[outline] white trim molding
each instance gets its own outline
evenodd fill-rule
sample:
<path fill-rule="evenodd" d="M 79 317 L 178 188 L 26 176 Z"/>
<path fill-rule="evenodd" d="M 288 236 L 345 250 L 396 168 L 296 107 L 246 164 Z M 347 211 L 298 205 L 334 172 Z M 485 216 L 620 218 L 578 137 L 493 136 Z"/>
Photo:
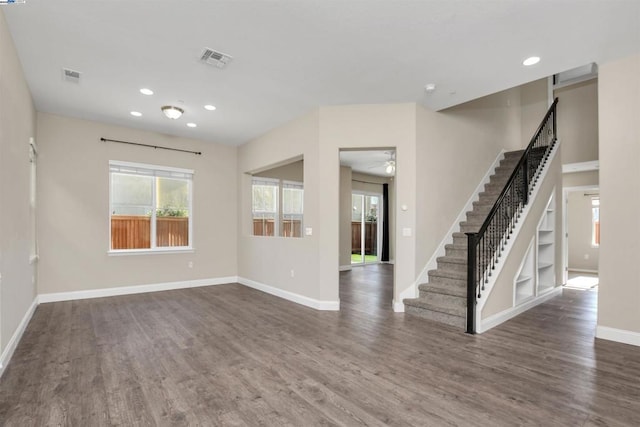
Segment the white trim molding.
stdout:
<path fill-rule="evenodd" d="M 352 270 L 352 266 L 350 265 L 343 265 L 339 267 L 339 271 L 350 271 Z"/>
<path fill-rule="evenodd" d="M 318 300 L 268 285 L 249 279 L 241 277 L 238 277 L 238 283 L 251 288 L 288 300 L 317 310 L 332 311 L 340 311 L 340 304 L 339 300 L 329 301 Z"/>
<path fill-rule="evenodd" d="M 574 163 L 568 163 L 562 165 L 562 174 L 585 172 L 590 171 L 595 171 L 599 170 L 599 160 L 593 160 L 595 161 L 590 161 Z"/>
<path fill-rule="evenodd" d="M 598 325 L 596 328 L 596 338 L 627 344 L 636 346 L 640 346 L 640 333 L 638 332 L 631 331 L 614 328 Z"/>
<path fill-rule="evenodd" d="M 569 267 L 568 270 L 570 272 L 580 273 L 597 274 L 595 275 L 599 274 L 599 271 L 597 270 L 585 269 L 581 269 Z"/>
<path fill-rule="evenodd" d="M 141 285 L 127 286 L 78 291 L 39 294 L 38 303 L 45 303 L 86 299 L 135 294 L 190 288 L 226 284 L 238 283 L 238 276 L 230 276 L 226 277 L 194 280 Z"/>
<path fill-rule="evenodd" d="M 562 294 L 562 286 L 558 285 L 556 287 L 540 296 L 531 299 L 517 306 L 508 309 L 483 319 L 479 319 L 477 322 L 477 333 L 483 333 L 528 310 L 538 305 L 547 301 L 552 298 Z"/>
<path fill-rule="evenodd" d="M 36 296 L 6 346 L 0 357 L 0 377 L 1 377 L 25 331 L 39 303 L 39 298 Z"/>

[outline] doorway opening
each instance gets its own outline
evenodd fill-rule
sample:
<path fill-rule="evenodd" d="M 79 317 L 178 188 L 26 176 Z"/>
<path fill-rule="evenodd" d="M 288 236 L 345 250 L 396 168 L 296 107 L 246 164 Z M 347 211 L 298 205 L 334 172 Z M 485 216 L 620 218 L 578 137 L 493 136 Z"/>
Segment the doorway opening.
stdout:
<path fill-rule="evenodd" d="M 600 218 L 599 211 L 600 205 L 599 190 L 598 186 L 565 187 L 564 192 L 565 205 L 564 214 L 564 278 L 563 282 L 566 288 L 597 292 L 599 281 L 598 271 L 599 261 L 600 227 Z"/>
<path fill-rule="evenodd" d="M 394 267 L 395 245 L 396 192 L 395 183 L 396 164 L 394 148 L 380 148 L 376 149 L 341 149 L 339 154 L 340 160 L 340 198 L 339 202 L 340 242 L 340 294 L 341 304 L 360 306 L 364 310 L 389 310 L 392 306 L 395 277 Z"/>

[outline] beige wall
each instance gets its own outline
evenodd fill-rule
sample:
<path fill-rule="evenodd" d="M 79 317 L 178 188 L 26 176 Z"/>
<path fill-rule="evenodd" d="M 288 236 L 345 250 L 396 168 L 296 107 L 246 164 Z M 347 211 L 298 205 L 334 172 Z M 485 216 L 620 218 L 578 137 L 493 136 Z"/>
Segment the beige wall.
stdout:
<path fill-rule="evenodd" d="M 598 271 L 599 255 L 599 247 L 592 247 L 592 197 L 589 195 L 597 195 L 597 191 L 576 191 L 569 193 L 567 200 L 567 218 L 569 238 L 568 239 L 568 265 L 569 269 L 589 270 Z"/>
<path fill-rule="evenodd" d="M 352 169 L 347 166 L 340 166 L 340 199 L 339 203 L 340 207 L 340 241 L 339 266 L 343 268 L 351 265 L 351 234 L 352 212 Z"/>
<path fill-rule="evenodd" d="M 563 145 L 563 164 L 598 160 L 598 79 L 593 79 L 553 91 L 554 95 L 559 98 L 558 109 L 558 133 Z"/>
<path fill-rule="evenodd" d="M 299 160 L 284 165 L 268 169 L 254 174 L 256 176 L 262 177 L 273 178 L 290 181 L 299 182 L 303 182 L 304 178 L 304 160 Z"/>
<path fill-rule="evenodd" d="M 338 294 L 339 228 L 339 150 L 345 148 L 374 149 L 396 148 L 397 167 L 395 179 L 395 230 L 391 233 L 395 235 L 394 300 L 398 300 L 401 292 L 413 286 L 415 278 L 415 237 L 416 197 L 415 187 L 416 177 L 415 140 L 416 119 L 415 104 L 390 104 L 386 105 L 362 105 L 327 107 L 320 108 L 320 134 L 319 147 L 323 186 L 319 206 L 322 232 L 320 238 L 320 283 L 330 291 Z M 401 228 L 409 228 L 412 236 L 402 237 Z M 403 204 L 407 206 L 406 212 L 400 209 Z"/>
<path fill-rule="evenodd" d="M 599 182 L 599 171 L 595 170 L 596 171 L 590 171 L 575 173 L 567 173 L 563 174 L 563 187 L 567 188 L 570 187 L 593 186 L 598 186 Z"/>
<path fill-rule="evenodd" d="M 561 156 L 562 146 L 549 166 L 547 174 L 538 191 L 537 196 L 531 205 L 530 210 L 523 222 L 519 233 L 508 256 L 500 260 L 502 267 L 490 294 L 485 294 L 486 302 L 482 311 L 482 318 L 486 319 L 491 316 L 512 308 L 514 303 L 514 280 L 519 272 L 520 265 L 527 252 L 532 238 L 536 235 L 538 225 L 552 195 L 555 199 L 555 270 L 556 285 L 560 286 L 562 282 L 562 235 L 561 231 L 562 221 L 562 187 Z"/>
<path fill-rule="evenodd" d="M 0 11 L 0 212 L 0 355 L 4 351 L 9 341 L 14 334 L 36 296 L 35 267 L 30 261 L 31 244 L 32 234 L 30 224 L 30 180 L 29 137 L 35 137 L 35 110 L 29 90 L 2 11 Z"/>
<path fill-rule="evenodd" d="M 236 148 L 230 147 L 48 114 L 38 113 L 38 132 L 40 155 L 38 188 L 40 197 L 38 231 L 40 240 L 39 293 L 62 292 L 233 276 L 237 275 L 236 259 L 237 221 Z M 109 185 L 108 164 L 109 160 L 115 160 L 194 169 L 193 198 L 193 253 L 109 256 Z M 202 156 L 99 141 L 100 137 L 199 151 L 203 152 Z M 193 262 L 193 268 L 188 267 L 188 262 Z"/>
<path fill-rule="evenodd" d="M 545 115 L 549 107 L 548 90 L 548 79 L 544 78 L 524 85 L 520 87 L 521 97 L 521 124 L 521 133 L 522 147 L 526 147 L 530 141 Z"/>
<path fill-rule="evenodd" d="M 415 268 L 416 275 L 421 272 L 469 198 L 473 196 L 474 190 L 502 149 L 509 151 L 521 148 L 521 124 L 520 89 L 516 88 L 483 98 L 440 112 L 433 112 L 417 106 L 417 168 L 416 187 L 418 204 L 416 261 Z"/>
<path fill-rule="evenodd" d="M 637 163 L 640 158 L 640 54 L 599 66 L 599 136 L 601 219 L 602 226 L 600 252 L 600 284 L 598 298 L 598 325 L 623 330 L 640 333 L 640 227 L 640 203 L 637 197 L 640 193 L 640 168 Z"/>
<path fill-rule="evenodd" d="M 335 292 L 324 292 L 318 279 L 319 238 L 323 231 L 319 225 L 318 196 L 322 184 L 318 163 L 318 110 L 308 114 L 273 130 L 255 140 L 249 142 L 238 149 L 237 173 L 239 178 L 239 215 L 240 219 L 238 241 L 238 275 L 246 279 L 321 301 L 338 301 L 337 287 Z M 251 177 L 245 173 L 278 164 L 284 160 L 300 157 L 304 157 L 304 226 L 312 229 L 312 236 L 297 238 L 252 236 L 251 215 Z M 337 272 L 337 250 L 334 268 Z M 294 270 L 293 278 L 290 270 Z"/>

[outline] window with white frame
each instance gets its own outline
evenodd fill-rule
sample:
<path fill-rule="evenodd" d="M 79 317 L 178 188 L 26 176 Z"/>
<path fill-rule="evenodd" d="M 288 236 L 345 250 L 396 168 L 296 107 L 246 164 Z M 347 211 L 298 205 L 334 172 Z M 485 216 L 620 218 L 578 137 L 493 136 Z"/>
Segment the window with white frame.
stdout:
<path fill-rule="evenodd" d="M 253 228 L 253 234 L 259 236 L 274 236 L 278 235 L 277 230 L 279 179 L 260 178 L 254 177 L 252 181 L 252 206 Z"/>
<path fill-rule="evenodd" d="M 593 247 L 599 247 L 600 239 L 600 229 L 599 210 L 600 202 L 599 198 L 592 198 L 592 243 L 591 241 Z"/>
<path fill-rule="evenodd" d="M 303 208 L 303 183 L 261 177 L 252 177 L 252 207 L 253 235 L 262 236 L 302 237 Z"/>
<path fill-rule="evenodd" d="M 282 181 L 282 202 L 281 235 L 284 237 L 301 237 L 301 231 L 303 215 L 303 184 L 301 183 L 288 181 Z"/>
<path fill-rule="evenodd" d="M 139 251 L 158 251 L 190 249 L 192 245 L 192 189 L 193 171 L 184 169 L 133 163 L 110 161 L 110 171 L 110 250 L 114 252 Z"/>

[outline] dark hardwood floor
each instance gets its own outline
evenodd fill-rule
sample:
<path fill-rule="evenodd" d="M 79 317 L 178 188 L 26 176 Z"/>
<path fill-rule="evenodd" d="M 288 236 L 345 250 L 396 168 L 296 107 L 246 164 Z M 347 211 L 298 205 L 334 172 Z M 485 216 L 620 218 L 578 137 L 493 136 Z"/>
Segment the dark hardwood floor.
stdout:
<path fill-rule="evenodd" d="M 306 426 L 323 425 L 509 426 L 514 425 L 577 426 L 640 426 L 640 348 L 594 339 L 596 292 L 565 290 L 564 294 L 480 336 L 470 336 L 450 327 L 391 311 L 391 266 L 380 265 L 341 273 L 341 312 L 319 312 L 236 284 L 70 302 L 40 304 L 0 382 L 0 423 L 7 426 L 58 425 L 87 426 L 114 425 L 278 425 Z"/>

